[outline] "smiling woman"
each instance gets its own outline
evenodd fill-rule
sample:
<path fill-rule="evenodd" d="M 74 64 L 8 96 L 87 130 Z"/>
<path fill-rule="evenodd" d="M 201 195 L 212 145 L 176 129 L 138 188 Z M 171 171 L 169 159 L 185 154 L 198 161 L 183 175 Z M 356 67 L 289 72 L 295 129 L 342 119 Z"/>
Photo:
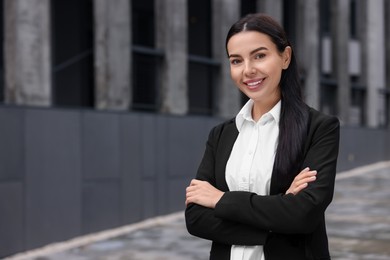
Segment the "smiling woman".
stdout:
<path fill-rule="evenodd" d="M 255 101 L 252 115 L 255 121 L 256 121 L 265 113 L 275 106 L 280 99 L 280 92 L 279 83 L 281 78 L 282 70 L 287 69 L 290 62 L 291 50 L 289 46 L 280 54 L 275 45 L 267 35 L 254 31 L 246 31 L 232 36 L 227 46 L 231 67 L 231 76 L 236 85 L 246 96 Z"/>
<path fill-rule="evenodd" d="M 284 31 L 278 23 L 269 16 L 262 14 L 250 14 L 241 19 L 232 26 L 226 38 L 226 49 L 230 64 L 231 77 L 236 86 L 250 99 L 233 120 L 229 120 L 213 128 L 210 133 L 205 152 L 196 177 L 186 189 L 186 222 L 188 231 L 193 235 L 213 241 L 209 259 L 227 260 L 232 259 L 252 260 L 293 259 L 330 259 L 324 217 L 325 210 L 332 200 L 339 142 L 339 122 L 337 118 L 325 115 L 304 104 L 294 53 Z"/>

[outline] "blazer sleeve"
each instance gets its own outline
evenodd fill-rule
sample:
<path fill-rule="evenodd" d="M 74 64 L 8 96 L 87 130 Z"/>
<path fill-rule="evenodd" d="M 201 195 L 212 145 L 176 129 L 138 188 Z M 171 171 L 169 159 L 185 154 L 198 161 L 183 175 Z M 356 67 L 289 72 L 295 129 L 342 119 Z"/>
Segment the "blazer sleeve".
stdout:
<path fill-rule="evenodd" d="M 289 195 L 282 194 L 267 196 L 262 196 L 247 192 L 226 192 L 216 206 L 215 211 L 215 216 L 222 219 L 244 223 L 259 229 L 280 233 L 309 233 L 313 232 L 321 220 L 326 209 L 333 197 L 334 185 L 339 144 L 339 122 L 337 118 L 318 114 L 313 118 L 309 132 L 306 151 L 303 164 L 303 168 L 307 166 L 314 170 L 317 170 L 317 179 L 306 188 L 296 195 L 288 194 Z"/>
<path fill-rule="evenodd" d="M 263 245 L 267 239 L 268 232 L 254 227 L 250 225 L 232 220 L 221 218 L 215 215 L 214 209 L 207 208 L 196 204 L 191 204 L 187 206 L 185 213 L 186 225 L 189 233 L 195 236 L 214 241 L 215 242 L 230 245 Z M 196 179 L 207 181 L 214 186 L 222 190 L 225 188 L 218 187 L 215 175 L 215 151 L 217 146 L 220 133 L 222 126 L 218 126 L 211 131 L 206 145 L 206 149 L 197 173 Z"/>

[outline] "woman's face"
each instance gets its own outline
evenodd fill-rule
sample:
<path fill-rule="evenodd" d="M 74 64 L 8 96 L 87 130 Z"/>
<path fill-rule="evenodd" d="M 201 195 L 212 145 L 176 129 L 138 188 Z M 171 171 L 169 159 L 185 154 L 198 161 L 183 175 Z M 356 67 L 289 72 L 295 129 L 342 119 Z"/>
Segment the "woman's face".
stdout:
<path fill-rule="evenodd" d="M 282 70 L 288 68 L 290 62 L 291 52 L 291 48 L 287 47 L 281 54 L 277 49 L 276 45 L 273 43 L 268 35 L 254 31 L 243 31 L 231 37 L 227 45 L 227 49 L 229 56 L 231 76 L 232 79 L 240 90 L 251 99 L 257 102 L 268 104 L 269 102 L 276 103 L 280 98 L 280 89 L 279 85 L 281 77 Z"/>

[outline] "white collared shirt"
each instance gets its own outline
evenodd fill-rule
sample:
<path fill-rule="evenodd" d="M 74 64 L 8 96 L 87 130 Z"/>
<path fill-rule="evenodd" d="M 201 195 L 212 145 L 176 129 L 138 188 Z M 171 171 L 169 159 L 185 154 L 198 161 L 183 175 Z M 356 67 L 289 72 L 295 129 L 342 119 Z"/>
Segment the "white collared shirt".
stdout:
<path fill-rule="evenodd" d="M 269 195 L 271 178 L 278 141 L 279 129 L 279 123 L 281 107 L 281 102 L 280 100 L 268 113 L 264 114 L 256 123 L 252 117 L 253 100 L 249 100 L 236 116 L 236 124 L 239 134 L 235 142 L 226 167 L 225 177 L 230 191 L 244 191 L 253 192 L 259 195 Z M 264 260 L 263 246 L 239 246 L 233 245 L 231 249 L 231 260 Z"/>

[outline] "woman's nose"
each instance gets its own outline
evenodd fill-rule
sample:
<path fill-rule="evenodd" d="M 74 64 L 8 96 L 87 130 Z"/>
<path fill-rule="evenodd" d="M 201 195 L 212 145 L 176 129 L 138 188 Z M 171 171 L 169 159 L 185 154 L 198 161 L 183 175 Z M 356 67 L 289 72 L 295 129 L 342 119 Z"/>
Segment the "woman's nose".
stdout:
<path fill-rule="evenodd" d="M 249 76 L 254 74 L 256 73 L 256 69 L 255 68 L 251 62 L 246 62 L 245 65 L 244 70 L 244 74 Z"/>

